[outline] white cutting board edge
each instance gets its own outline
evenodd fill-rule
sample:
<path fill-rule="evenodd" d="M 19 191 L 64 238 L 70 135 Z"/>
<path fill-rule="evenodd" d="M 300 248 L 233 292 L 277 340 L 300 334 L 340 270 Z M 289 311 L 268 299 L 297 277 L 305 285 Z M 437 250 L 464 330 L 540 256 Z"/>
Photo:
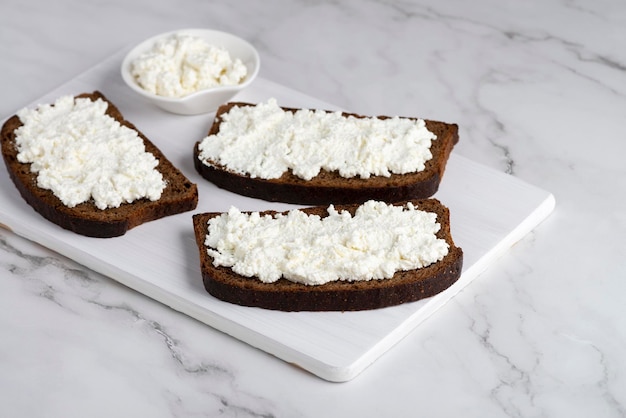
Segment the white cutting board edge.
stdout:
<path fill-rule="evenodd" d="M 138 273 L 130 273 L 128 266 L 119 266 L 110 260 L 86 251 L 83 245 L 85 238 L 59 229 L 34 212 L 23 202 L 13 201 L 20 196 L 7 176 L 1 179 L 4 193 L 11 197 L 9 212 L 0 207 L 0 221 L 17 234 L 58 252 L 143 294 L 281 359 L 304 369 L 325 380 L 343 383 L 354 378 L 449 300 L 520 239 L 528 233 L 553 211 L 555 203 L 553 195 L 510 176 L 480 165 L 453 153 L 450 159 L 441 190 L 435 195 L 451 209 L 454 241 L 466 251 L 463 273 L 459 281 L 447 290 L 434 297 L 401 307 L 385 308 L 386 312 L 400 312 L 386 329 L 385 318 L 381 321 L 383 330 L 377 329 L 378 335 L 369 340 L 365 337 L 363 346 L 346 348 L 347 342 L 328 337 L 327 346 L 317 352 L 304 350 L 278 330 L 249 325 L 231 309 L 208 309 L 203 305 L 210 296 L 194 287 L 192 295 L 181 296 L 178 289 L 165 288 Z M 461 170 L 464 182 L 474 171 L 482 183 L 492 181 L 499 189 L 498 201 L 517 205 L 516 198 L 527 204 L 514 223 L 492 237 L 489 246 L 472 255 L 472 245 L 466 246 L 456 237 L 455 230 L 464 230 L 462 225 L 457 227 L 454 221 L 455 212 L 462 213 L 464 201 L 455 197 L 465 191 L 465 185 L 456 193 L 452 181 L 460 176 L 454 170 Z M 168 118 L 157 109 L 147 109 L 135 103 L 131 106 L 135 119 L 127 114 L 124 102 L 117 102 L 115 97 L 134 99 L 125 89 L 117 70 L 124 52 L 120 52 L 29 105 L 48 102 L 62 94 L 77 93 L 99 89 L 121 108 L 122 112 L 141 129 L 145 124 L 144 115 Z M 314 107 L 325 106 L 320 101 L 266 80 L 258 79 L 251 88 L 237 99 L 254 101 L 269 94 L 283 98 L 281 104 Z M 252 309 L 257 314 L 266 315 L 273 319 L 290 318 L 288 313 L 265 312 L 256 308 L 233 307 L 235 311 Z M 336 318 L 343 319 L 361 315 L 371 317 L 373 312 L 362 313 L 330 314 L 329 327 L 333 327 Z M 198 211 L 175 216 L 176 220 L 182 226 L 180 218 L 194 213 L 212 210 L 203 204 L 202 193 Z M 304 326 L 311 326 L 311 341 L 320 331 L 315 321 Z M 514 189 L 514 196 L 502 197 L 501 191 Z M 300 313 L 296 315 L 316 315 L 324 321 L 325 313 Z M 173 222 L 174 218 L 156 221 L 150 224 Z M 157 143 L 169 157 L 168 146 Z M 250 206 L 259 205 L 258 201 L 251 199 Z M 184 173 L 191 177 L 196 174 L 188 170 Z M 232 197 L 243 203 L 242 197 Z M 216 191 L 221 197 L 226 192 Z M 483 184 L 481 190 L 490 188 Z M 122 237 L 113 240 L 126 240 Z"/>

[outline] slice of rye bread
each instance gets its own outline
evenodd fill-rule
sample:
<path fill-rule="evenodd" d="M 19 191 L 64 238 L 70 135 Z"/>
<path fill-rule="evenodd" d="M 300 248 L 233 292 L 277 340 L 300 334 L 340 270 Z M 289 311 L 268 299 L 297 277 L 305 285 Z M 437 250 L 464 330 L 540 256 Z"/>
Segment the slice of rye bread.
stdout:
<path fill-rule="evenodd" d="M 436 237 L 446 240 L 450 247 L 447 255 L 440 261 L 423 268 L 413 270 L 396 272 L 392 278 L 379 280 L 361 281 L 337 281 L 319 285 L 307 285 L 293 282 L 283 278 L 273 283 L 264 283 L 254 277 L 250 278 L 237 274 L 227 267 L 213 265 L 213 258 L 209 256 L 204 242 L 208 231 L 208 220 L 221 214 L 219 213 L 203 213 L 192 215 L 196 242 L 199 249 L 201 269 L 204 286 L 208 293 L 219 299 L 235 304 L 284 311 L 352 311 L 376 309 L 410 302 L 436 295 L 451 286 L 460 277 L 463 260 L 463 250 L 455 246 L 450 231 L 449 210 L 436 199 L 432 199 L 412 200 L 418 209 L 436 213 L 441 227 Z M 327 206 L 301 209 L 307 213 L 327 216 Z M 359 204 L 351 205 L 335 205 L 336 210 L 349 210 L 353 215 Z M 275 214 L 275 210 L 262 213 Z M 397 201 L 396 205 L 407 205 Z"/>
<path fill-rule="evenodd" d="M 99 98 L 109 103 L 106 113 L 127 127 L 137 131 L 144 142 L 146 151 L 152 153 L 159 162 L 157 168 L 166 182 L 166 187 L 159 200 L 140 199 L 130 203 L 123 203 L 119 207 L 102 210 L 97 208 L 91 200 L 71 208 L 65 205 L 50 191 L 37 186 L 37 174 L 30 171 L 30 164 L 17 161 L 18 152 L 15 140 L 15 130 L 23 124 L 16 114 L 4 123 L 0 135 L 2 154 L 10 177 L 26 202 L 45 218 L 61 227 L 89 237 L 109 238 L 123 235 L 130 229 L 143 223 L 167 216 L 192 210 L 197 206 L 198 198 L 197 186 L 188 180 L 165 156 L 156 146 L 131 123 L 125 119 L 116 106 L 104 97 L 102 93 L 96 91 L 92 93 L 84 93 L 77 96 L 95 101 Z"/>
<path fill-rule="evenodd" d="M 221 188 L 243 195 L 266 200 L 307 205 L 341 204 L 360 203 L 370 200 L 394 202 L 431 197 L 438 189 L 452 148 L 459 140 L 458 125 L 429 120 L 425 120 L 427 128 L 438 137 L 432 142 L 431 151 L 434 157 L 426 162 L 424 171 L 404 174 L 393 174 L 389 177 L 375 176 L 365 179 L 359 177 L 345 178 L 335 171 L 331 172 L 322 170 L 317 176 L 308 181 L 295 176 L 290 170 L 277 179 L 261 179 L 239 174 L 216 162 L 205 163 L 199 159 L 199 141 L 195 144 L 194 155 L 195 168 L 203 177 Z M 239 102 L 230 102 L 218 108 L 215 119 L 207 135 L 213 135 L 219 132 L 222 116 L 235 106 L 254 106 L 254 104 Z M 344 116 L 353 116 L 361 118 L 365 116 L 343 112 Z M 294 112 L 299 109 L 282 107 L 284 110 Z M 378 116 L 382 119 L 386 119 L 390 116 Z"/>

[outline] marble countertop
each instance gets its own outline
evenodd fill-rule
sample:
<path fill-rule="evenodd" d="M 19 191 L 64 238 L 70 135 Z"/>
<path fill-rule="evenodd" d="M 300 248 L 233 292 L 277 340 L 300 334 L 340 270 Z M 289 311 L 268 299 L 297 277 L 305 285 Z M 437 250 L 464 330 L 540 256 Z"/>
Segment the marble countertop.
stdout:
<path fill-rule="evenodd" d="M 203 27 L 228 31 L 244 37 L 258 48 L 262 61 L 260 76 L 356 113 L 419 116 L 459 123 L 461 139 L 454 152 L 554 193 L 557 204 L 553 214 L 488 268 L 466 288 L 355 379 L 345 383 L 330 383 L 198 322 L 30 241 L 0 228 L 0 403 L 4 415 L 18 417 L 149 416 L 154 417 L 229 416 L 244 417 L 395 416 L 626 417 L 626 240 L 626 169 L 623 160 L 626 150 L 626 5 L 620 0 L 526 2 L 350 1 L 162 1 L 112 0 L 105 2 L 10 0 L 0 4 L 0 116 L 5 117 L 120 50 L 155 34 L 180 28 Z"/>

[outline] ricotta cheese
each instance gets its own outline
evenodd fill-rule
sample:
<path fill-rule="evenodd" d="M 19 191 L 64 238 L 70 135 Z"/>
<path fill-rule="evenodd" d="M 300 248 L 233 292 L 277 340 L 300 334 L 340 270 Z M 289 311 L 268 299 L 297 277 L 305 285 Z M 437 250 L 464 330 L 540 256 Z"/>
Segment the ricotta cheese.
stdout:
<path fill-rule="evenodd" d="M 271 99 L 266 103 L 250 106 L 233 107 L 228 113 L 223 115 L 219 132 L 203 139 L 199 146 L 199 159 L 208 165 L 221 165 L 234 172 L 254 178 L 276 179 L 289 170 L 302 179 L 309 180 L 319 174 L 320 170 L 338 171 L 341 176 L 347 178 L 355 177 L 368 178 L 373 175 L 389 177 L 393 174 L 405 174 L 424 170 L 426 162 L 432 158 L 431 145 L 437 136 L 428 130 L 424 120 L 395 117 L 383 119 L 373 117 L 359 118 L 351 116 L 345 117 L 339 112 L 330 112 L 304 109 L 292 112 L 282 110 L 275 99 Z"/>
<path fill-rule="evenodd" d="M 86 98 L 75 98 L 71 96 L 65 96 L 56 100 L 54 105 L 46 104 L 34 109 L 24 109 L 18 112 L 18 116 L 23 125 L 16 130 L 17 159 L 22 163 L 30 163 L 30 171 L 37 174 L 37 186 L 51 191 L 69 208 L 92 199 L 98 209 L 118 207 L 125 202 L 129 203 L 142 198 L 147 198 L 154 201 L 159 199 L 166 185 L 162 175 L 156 168 L 158 161 L 151 153 L 145 151 L 144 143 L 136 131 L 124 126 L 105 113 L 108 106 L 106 102 L 100 99 L 93 101 Z"/>
<path fill-rule="evenodd" d="M 329 206 L 327 217 L 306 214 L 298 209 L 274 216 L 262 215 L 258 212 L 244 213 L 233 207 L 227 212 L 210 220 L 205 244 L 215 266 L 225 266 L 246 277 L 255 277 L 263 282 L 272 283 L 283 277 L 294 282 L 310 285 L 318 285 L 337 280 L 356 281 L 391 278 L 397 271 L 419 269 L 441 260 L 448 253 L 449 245 L 445 240 L 435 237 L 441 226 L 436 221 L 436 214 L 420 210 L 410 203 L 405 208 L 375 201 L 368 201 L 359 207 L 353 216 L 347 211 L 338 212 L 333 205 Z"/>
<path fill-rule="evenodd" d="M 247 69 L 240 59 L 232 59 L 229 52 L 223 48 L 210 44 L 202 38 L 178 33 L 157 41 L 152 49 L 136 58 L 131 64 L 131 73 L 139 85 L 145 90 L 154 94 L 167 97 L 182 97 L 198 91 L 219 86 L 235 85 L 244 81 L 247 75 Z"/>

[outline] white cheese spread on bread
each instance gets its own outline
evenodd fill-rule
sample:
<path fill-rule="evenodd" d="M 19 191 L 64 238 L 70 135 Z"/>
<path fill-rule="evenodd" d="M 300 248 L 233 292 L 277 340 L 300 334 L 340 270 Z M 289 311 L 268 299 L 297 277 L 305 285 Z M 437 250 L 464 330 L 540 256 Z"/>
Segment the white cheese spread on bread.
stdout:
<path fill-rule="evenodd" d="M 300 109 L 294 112 L 283 110 L 274 98 L 254 106 L 236 106 L 222 116 L 219 132 L 203 139 L 199 146 L 199 158 L 206 164 L 219 164 L 234 172 L 255 178 L 276 179 L 289 170 L 295 175 L 307 181 L 318 175 L 320 170 L 337 171 L 342 177 L 349 178 L 358 176 L 366 179 L 373 175 L 389 177 L 393 174 L 403 174 L 424 171 L 426 162 L 432 158 L 430 147 L 436 135 L 428 130 L 424 120 L 398 117 L 387 118 L 343 116 L 341 112 L 330 112 L 319 110 Z"/>
<path fill-rule="evenodd" d="M 420 210 L 409 202 L 406 207 L 392 205 L 377 201 L 368 201 L 360 206 L 353 216 L 347 211 L 338 212 L 332 204 L 328 208 L 328 216 L 308 215 L 298 210 L 291 210 L 286 214 L 262 215 L 258 212 L 244 213 L 233 207 L 227 212 L 209 221 L 205 244 L 215 266 L 226 266 L 242 276 L 253 277 L 267 283 L 275 282 L 282 277 L 295 282 L 310 285 L 318 285 L 337 280 L 356 281 L 390 278 L 398 271 L 419 269 L 441 260 L 448 253 L 449 245 L 444 239 L 437 238 L 436 234 L 440 228 L 436 214 Z"/>
<path fill-rule="evenodd" d="M 143 140 L 138 136 L 138 132 L 125 126 L 106 114 L 107 103 L 100 99 L 93 101 L 86 98 L 75 98 L 71 96 L 62 96 L 52 105 L 42 105 L 35 109 L 23 109 L 17 114 L 23 125 L 15 130 L 15 139 L 18 152 L 17 159 L 22 163 L 30 163 L 30 171 L 37 174 L 37 186 L 51 191 L 69 208 L 92 199 L 98 209 L 118 207 L 125 202 L 129 203 L 144 198 L 154 201 L 159 199 L 166 185 L 162 175 L 156 168 L 159 163 L 152 153 L 146 152 Z"/>
<path fill-rule="evenodd" d="M 198 91 L 220 86 L 235 85 L 244 81 L 247 75 L 247 68 L 240 59 L 232 59 L 229 51 L 216 45 L 212 45 L 200 37 L 177 33 L 157 41 L 151 50 L 141 55 L 131 63 L 131 73 L 137 82 L 144 90 L 160 96 L 171 97 L 182 97 Z"/>

